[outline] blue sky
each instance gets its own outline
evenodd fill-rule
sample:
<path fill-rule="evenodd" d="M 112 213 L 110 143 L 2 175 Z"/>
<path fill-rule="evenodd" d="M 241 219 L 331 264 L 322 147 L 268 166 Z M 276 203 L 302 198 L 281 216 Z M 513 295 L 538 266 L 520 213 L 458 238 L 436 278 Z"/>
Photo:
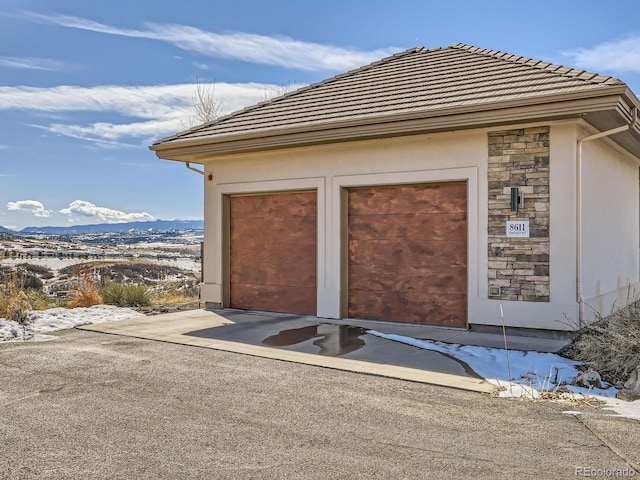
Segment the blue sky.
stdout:
<path fill-rule="evenodd" d="M 0 225 L 11 228 L 177 218 L 190 219 L 202 218 L 202 177 L 184 168 L 184 164 L 158 160 L 148 147 L 153 141 L 189 127 L 196 81 L 215 83 L 216 96 L 226 113 L 257 102 L 284 86 L 309 84 L 415 46 L 438 47 L 460 42 L 544 60 L 622 78 L 638 96 L 640 90 L 640 1 L 626 0 L 610 3 L 588 0 L 522 2 L 508 1 L 378 1 L 324 0 L 320 2 L 263 1 L 113 0 L 106 2 L 79 0 L 3 0 L 0 4 Z"/>

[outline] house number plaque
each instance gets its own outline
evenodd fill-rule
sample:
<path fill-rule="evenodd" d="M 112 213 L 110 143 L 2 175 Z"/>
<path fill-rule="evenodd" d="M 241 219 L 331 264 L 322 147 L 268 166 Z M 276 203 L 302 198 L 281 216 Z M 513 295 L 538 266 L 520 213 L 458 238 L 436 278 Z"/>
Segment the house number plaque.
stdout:
<path fill-rule="evenodd" d="M 529 221 L 507 221 L 506 226 L 506 237 L 526 238 L 530 238 L 529 227 Z"/>

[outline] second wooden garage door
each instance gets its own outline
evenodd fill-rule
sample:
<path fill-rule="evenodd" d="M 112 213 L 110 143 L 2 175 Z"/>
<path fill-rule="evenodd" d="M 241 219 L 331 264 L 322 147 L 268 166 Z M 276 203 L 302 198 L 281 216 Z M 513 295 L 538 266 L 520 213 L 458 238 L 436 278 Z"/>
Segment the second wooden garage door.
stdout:
<path fill-rule="evenodd" d="M 316 191 L 288 193 L 266 194 L 230 197 L 230 306 L 234 308 L 315 315 L 317 298 L 316 278 L 317 262 L 317 234 Z"/>
<path fill-rule="evenodd" d="M 356 188 L 348 191 L 348 317 L 458 327 L 467 327 L 467 190 L 465 182 L 386 187 Z"/>

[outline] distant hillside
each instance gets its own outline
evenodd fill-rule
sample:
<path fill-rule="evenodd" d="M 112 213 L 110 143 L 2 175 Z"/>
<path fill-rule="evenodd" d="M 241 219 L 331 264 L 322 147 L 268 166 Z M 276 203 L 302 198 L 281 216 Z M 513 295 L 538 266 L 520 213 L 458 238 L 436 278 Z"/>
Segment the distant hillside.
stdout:
<path fill-rule="evenodd" d="M 147 231 L 151 230 L 156 231 L 179 230 L 202 230 L 205 223 L 201 220 L 155 220 L 157 221 L 136 222 L 108 224 L 79 225 L 64 227 L 27 227 L 21 230 L 17 233 L 24 234 L 49 234 L 64 235 L 94 233 L 118 233 L 132 231 Z"/>
<path fill-rule="evenodd" d="M 15 234 L 16 232 L 12 230 L 8 229 L 4 227 L 0 226 L 0 233 L 2 233 Z"/>

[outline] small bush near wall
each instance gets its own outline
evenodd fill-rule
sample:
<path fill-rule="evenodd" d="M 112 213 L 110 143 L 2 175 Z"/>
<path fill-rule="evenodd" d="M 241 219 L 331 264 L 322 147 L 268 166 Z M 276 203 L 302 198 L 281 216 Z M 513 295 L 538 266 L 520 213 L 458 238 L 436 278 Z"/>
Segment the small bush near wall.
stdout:
<path fill-rule="evenodd" d="M 604 380 L 613 384 L 626 381 L 632 372 L 640 366 L 640 299 L 605 317 L 600 317 L 580 334 L 564 354 L 569 357 L 579 361 L 586 362 L 598 372 Z"/>

